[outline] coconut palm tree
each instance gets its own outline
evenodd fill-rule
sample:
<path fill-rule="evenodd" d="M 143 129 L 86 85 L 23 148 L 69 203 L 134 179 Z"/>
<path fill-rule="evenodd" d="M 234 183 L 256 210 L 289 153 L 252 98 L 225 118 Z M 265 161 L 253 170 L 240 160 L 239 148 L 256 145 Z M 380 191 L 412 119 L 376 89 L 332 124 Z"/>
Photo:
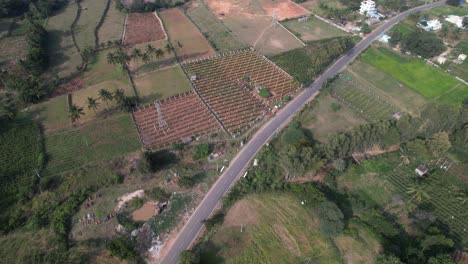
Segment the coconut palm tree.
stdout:
<path fill-rule="evenodd" d="M 151 60 L 150 56 L 146 53 L 144 53 L 141 58 L 142 60 L 145 64 L 149 62 Z"/>
<path fill-rule="evenodd" d="M 108 103 L 108 102 L 113 100 L 113 96 L 112 93 L 105 89 L 100 89 L 99 92 L 99 98 L 106 103 L 107 107 L 109 106 Z"/>
<path fill-rule="evenodd" d="M 116 59 L 114 54 L 110 52 L 108 53 L 107 54 L 107 60 L 108 64 L 114 64 L 116 63 Z"/>
<path fill-rule="evenodd" d="M 165 53 L 164 52 L 162 49 L 157 49 L 154 53 L 156 57 L 156 58 L 160 58 L 164 56 Z"/>
<path fill-rule="evenodd" d="M 70 118 L 72 123 L 79 120 L 84 113 L 83 108 L 76 105 L 72 104 L 69 109 L 68 112 L 69 112 L 69 116 Z"/>
<path fill-rule="evenodd" d="M 173 48 L 168 42 L 165 47 L 167 53 L 170 54 L 173 50 Z"/>
<path fill-rule="evenodd" d="M 177 44 L 178 48 L 182 48 L 183 46 L 183 44 L 179 41 L 177 41 Z"/>
<path fill-rule="evenodd" d="M 88 109 L 92 109 L 94 112 L 97 117 L 97 113 L 96 111 L 100 103 L 99 104 L 98 100 L 92 97 L 88 97 L 87 100 L 87 105 Z"/>
<path fill-rule="evenodd" d="M 150 44 L 149 43 L 146 47 L 146 52 L 149 56 L 153 56 L 151 55 L 155 54 L 156 49 Z"/>
<path fill-rule="evenodd" d="M 429 199 L 430 197 L 426 192 L 423 187 L 419 186 L 412 186 L 407 189 L 406 193 L 412 196 L 408 202 L 410 202 L 414 199 L 418 204 L 425 200 Z"/>
<path fill-rule="evenodd" d="M 137 63 L 137 69 L 139 66 L 139 61 L 142 56 L 142 53 L 140 49 L 135 48 L 135 50 L 134 48 L 131 55 L 132 59 L 135 59 Z"/>
<path fill-rule="evenodd" d="M 123 89 L 116 89 L 113 94 L 113 98 L 115 98 L 115 99 L 118 103 L 124 101 L 125 97 L 125 93 Z"/>

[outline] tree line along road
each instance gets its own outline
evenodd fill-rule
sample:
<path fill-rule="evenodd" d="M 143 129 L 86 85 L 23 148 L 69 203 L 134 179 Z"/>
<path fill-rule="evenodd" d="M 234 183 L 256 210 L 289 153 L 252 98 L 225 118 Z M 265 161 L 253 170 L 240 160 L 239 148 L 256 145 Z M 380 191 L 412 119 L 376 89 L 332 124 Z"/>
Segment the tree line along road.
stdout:
<path fill-rule="evenodd" d="M 283 127 L 291 120 L 295 113 L 301 110 L 310 100 L 314 99 L 317 94 L 326 80 L 336 75 L 362 52 L 376 39 L 383 33 L 412 13 L 427 10 L 436 7 L 444 5 L 447 1 L 440 1 L 407 10 L 390 19 L 362 40 L 353 48 L 338 60 L 292 101 L 256 133 L 231 162 L 230 166 L 226 170 L 215 183 L 191 216 L 179 233 L 170 249 L 161 262 L 164 264 L 176 264 L 181 252 L 189 248 L 199 233 L 203 226 L 203 221 L 209 217 L 222 197 L 226 194 L 229 189 L 240 177 L 258 151 Z"/>

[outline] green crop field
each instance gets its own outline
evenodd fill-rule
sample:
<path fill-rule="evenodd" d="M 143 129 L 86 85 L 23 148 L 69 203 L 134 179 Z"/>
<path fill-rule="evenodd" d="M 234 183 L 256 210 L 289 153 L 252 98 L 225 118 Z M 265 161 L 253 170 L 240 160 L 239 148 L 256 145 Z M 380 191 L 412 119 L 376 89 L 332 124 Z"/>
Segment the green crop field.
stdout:
<path fill-rule="evenodd" d="M 117 40 L 121 40 L 124 28 L 126 14 L 116 9 L 116 1 L 110 0 L 110 6 L 106 16 L 104 22 L 99 30 L 98 34 L 98 38 L 100 43 L 105 43 L 110 40 L 112 41 Z"/>
<path fill-rule="evenodd" d="M 434 99 L 442 95 L 460 83 L 457 80 L 448 74 L 432 66 L 426 64 L 422 59 L 418 59 L 408 56 L 401 56 L 387 49 L 382 48 L 378 49 L 371 48 L 362 54 L 361 58 L 364 62 L 368 63 L 381 70 L 389 74 L 406 85 L 414 89 L 427 98 Z M 452 104 L 458 104 L 459 102 L 453 100 Z"/>
<path fill-rule="evenodd" d="M 345 73 L 355 80 L 366 85 L 366 87 L 370 89 L 385 98 L 389 102 L 406 112 L 416 115 L 418 115 L 421 110 L 427 104 L 428 100 L 422 95 L 386 73 L 376 68 L 371 65 L 360 60 L 356 60 L 350 65 L 346 69 Z"/>
<path fill-rule="evenodd" d="M 241 263 L 245 264 L 254 263 L 301 263 L 310 258 L 316 263 L 340 263 L 339 254 L 331 242 L 322 236 L 318 229 L 318 220 L 310 210 L 306 209 L 297 198 L 283 194 L 264 194 L 260 195 L 250 195 L 233 205 L 227 214 L 224 223 L 219 228 L 210 241 L 212 244 L 206 252 L 202 252 L 201 263 L 220 263 L 221 259 L 229 263 Z"/>
<path fill-rule="evenodd" d="M 155 100 L 159 100 L 185 92 L 191 90 L 192 88 L 190 83 L 183 71 L 181 67 L 178 64 L 177 66 L 166 68 L 149 73 L 143 75 L 139 77 L 134 79 L 138 94 L 140 98 L 143 103 L 148 103 Z"/>
<path fill-rule="evenodd" d="M 108 0 L 102 0 L 98 1 L 94 0 L 83 0 L 79 2 L 82 8 L 79 19 L 74 30 L 78 47 L 81 49 L 88 47 L 94 48 L 95 46 L 96 38 L 94 33 L 96 28 L 104 13 Z M 114 25 L 117 27 L 119 25 Z"/>
<path fill-rule="evenodd" d="M 52 16 L 48 17 L 46 28 L 49 38 L 49 51 L 50 63 L 60 77 L 64 77 L 76 71 L 76 67 L 82 64 L 81 57 L 73 42 L 71 30 L 71 26 L 77 15 L 77 6 L 73 1 L 69 1 L 65 7 Z"/>
<path fill-rule="evenodd" d="M 300 22 L 296 19 L 292 19 L 281 23 L 286 27 L 292 32 L 304 41 L 310 41 L 323 39 L 328 38 L 343 36 L 347 35 L 347 33 L 312 16 L 308 20 L 304 22 Z"/>
<path fill-rule="evenodd" d="M 70 125 L 70 121 L 68 115 L 68 108 L 67 95 L 55 97 L 45 102 L 33 106 L 30 110 L 36 120 L 42 124 L 46 130 L 53 130 L 62 128 Z"/>
<path fill-rule="evenodd" d="M 46 170 L 47 175 L 51 175 L 59 173 L 75 168 L 79 167 L 87 163 L 108 159 L 135 151 L 141 147 L 135 127 L 129 114 L 121 114 L 123 115 L 114 116 L 104 120 L 99 120 L 99 122 L 91 122 L 77 128 L 73 128 L 47 135 L 45 139 L 45 146 L 49 160 Z"/>
<path fill-rule="evenodd" d="M 341 73 L 338 79 L 332 83 L 331 94 L 336 98 L 345 103 L 370 121 L 374 121 L 391 118 L 392 114 L 399 112 L 399 109 L 393 105 L 387 102 L 387 100 L 376 93 L 365 85 L 353 79 L 345 73 Z"/>
<path fill-rule="evenodd" d="M 248 46 L 235 36 L 233 32 L 229 29 L 202 3 L 198 3 L 198 6 L 193 7 L 187 10 L 186 14 L 199 29 L 201 32 L 207 39 L 210 43 L 218 52 L 222 52 L 236 50 L 248 47 Z"/>

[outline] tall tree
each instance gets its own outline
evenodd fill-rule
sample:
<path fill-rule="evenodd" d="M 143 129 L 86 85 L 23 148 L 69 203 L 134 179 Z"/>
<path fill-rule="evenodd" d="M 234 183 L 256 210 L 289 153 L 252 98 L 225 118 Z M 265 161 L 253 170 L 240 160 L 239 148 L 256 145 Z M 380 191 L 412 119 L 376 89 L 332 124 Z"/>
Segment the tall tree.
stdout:
<path fill-rule="evenodd" d="M 100 89 L 99 92 L 99 97 L 102 101 L 106 103 L 107 107 L 109 107 L 109 105 L 108 103 L 113 100 L 113 96 L 112 93 L 105 89 Z"/>
<path fill-rule="evenodd" d="M 407 189 L 406 193 L 411 196 L 410 200 L 407 202 L 412 202 L 410 201 L 414 200 L 419 204 L 424 200 L 426 200 L 430 198 L 430 197 L 427 193 L 422 186 L 412 186 Z"/>
<path fill-rule="evenodd" d="M 83 108 L 73 104 L 74 105 L 71 105 L 68 111 L 69 113 L 69 118 L 70 118 L 72 123 L 73 123 L 79 120 L 84 114 Z"/>
<path fill-rule="evenodd" d="M 92 97 L 88 97 L 87 100 L 88 109 L 92 109 L 94 112 L 97 117 L 97 113 L 96 111 L 99 105 L 99 104 L 98 100 Z"/>
<path fill-rule="evenodd" d="M 157 49 L 154 53 L 156 57 L 156 58 L 160 58 L 164 56 L 165 53 L 164 52 L 162 49 Z"/>

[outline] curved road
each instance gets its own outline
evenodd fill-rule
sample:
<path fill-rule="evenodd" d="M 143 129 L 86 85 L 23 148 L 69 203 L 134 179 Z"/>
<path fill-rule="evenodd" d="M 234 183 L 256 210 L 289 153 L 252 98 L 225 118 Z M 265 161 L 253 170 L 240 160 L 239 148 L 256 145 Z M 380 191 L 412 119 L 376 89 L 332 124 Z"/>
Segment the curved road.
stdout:
<path fill-rule="evenodd" d="M 243 148 L 231 162 L 230 165 L 225 172 L 216 182 L 196 209 L 178 235 L 166 256 L 161 263 L 166 264 L 177 264 L 179 255 L 183 250 L 188 249 L 197 236 L 203 226 L 202 221 L 208 218 L 213 211 L 220 200 L 233 184 L 241 177 L 242 173 L 247 167 L 251 160 L 262 147 L 284 126 L 290 121 L 294 114 L 301 110 L 306 103 L 313 99 L 320 89 L 325 81 L 337 74 L 359 54 L 363 51 L 376 39 L 383 33 L 412 13 L 429 9 L 439 6 L 444 5 L 446 1 L 441 1 L 410 9 L 392 18 L 373 32 L 367 37 L 359 42 L 355 47 L 342 57 L 293 100 L 273 118 L 257 132 L 254 136 Z"/>

